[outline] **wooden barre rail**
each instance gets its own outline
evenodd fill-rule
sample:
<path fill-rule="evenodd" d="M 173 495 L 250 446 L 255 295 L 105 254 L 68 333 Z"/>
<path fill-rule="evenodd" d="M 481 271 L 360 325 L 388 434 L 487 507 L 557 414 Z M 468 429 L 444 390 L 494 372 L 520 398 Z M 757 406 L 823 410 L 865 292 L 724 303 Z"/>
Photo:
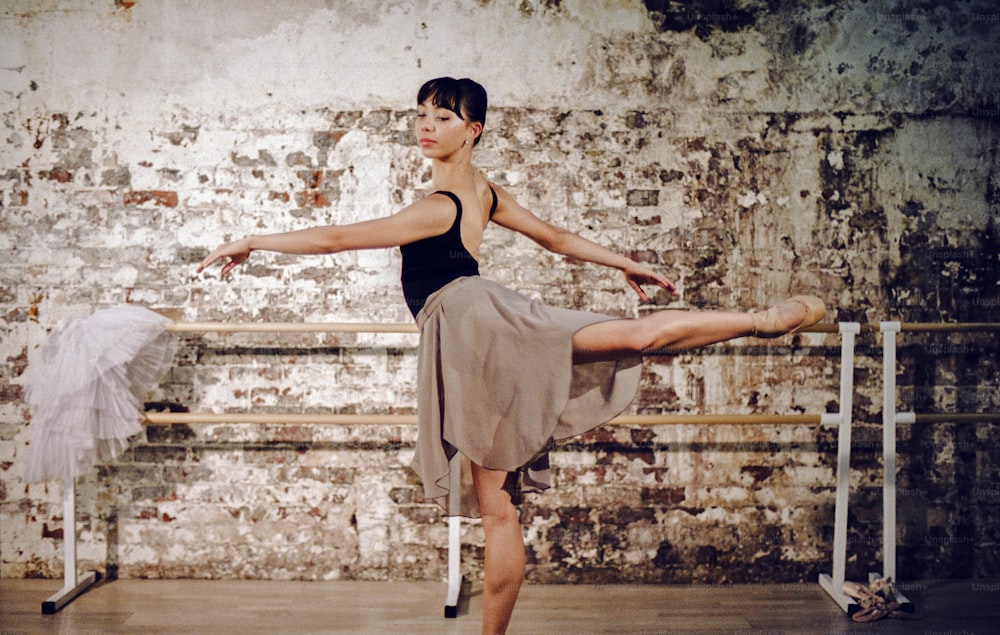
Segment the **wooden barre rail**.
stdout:
<path fill-rule="evenodd" d="M 376 425 L 416 425 L 417 414 L 352 414 L 318 413 L 314 414 L 300 413 L 174 413 L 145 412 L 146 423 L 155 424 L 212 423 L 310 424 L 357 425 L 369 424 Z M 627 425 L 715 424 L 821 424 L 822 415 L 762 415 L 622 415 L 611 420 L 608 424 Z"/>
<path fill-rule="evenodd" d="M 327 323 L 305 322 L 301 323 L 285 322 L 192 322 L 188 323 L 176 322 L 167 326 L 166 330 L 172 332 L 232 332 L 298 333 L 307 332 L 378 333 L 419 333 L 417 325 L 412 323 L 353 323 L 333 322 Z"/>
<path fill-rule="evenodd" d="M 900 324 L 902 332 L 985 332 L 1000 331 L 1000 323 L 904 323 Z M 873 325 L 872 330 L 877 330 Z"/>
<path fill-rule="evenodd" d="M 166 331 L 180 333 L 213 332 L 230 333 L 257 332 L 272 333 L 334 332 L 349 333 L 419 333 L 417 325 L 412 323 L 328 322 L 176 322 L 166 327 Z M 1000 323 L 904 323 L 900 324 L 902 332 L 980 332 L 1000 331 Z M 815 324 L 801 331 L 812 333 L 837 333 L 839 328 L 838 324 Z M 876 333 L 879 329 L 877 324 L 860 324 L 860 332 L 865 333 Z"/>
<path fill-rule="evenodd" d="M 417 414 L 346 414 L 324 413 L 180 413 L 146 412 L 144 424 L 203 424 L 226 423 L 276 424 L 371 425 L 417 425 Z M 774 414 L 690 415 L 679 414 L 675 415 L 622 415 L 609 421 L 607 425 L 634 425 L 638 426 L 675 425 L 820 425 L 835 422 L 830 419 L 839 415 L 780 415 Z M 960 423 L 990 421 L 1000 421 L 1000 413 L 966 413 L 956 414 L 935 413 L 931 414 L 914 414 L 915 423 L 936 423 L 947 422 Z"/>
<path fill-rule="evenodd" d="M 333 322 L 327 323 L 313 322 L 190 322 L 176 322 L 166 327 L 166 331 L 182 333 L 207 332 L 234 333 L 259 332 L 264 333 L 298 333 L 321 332 L 364 333 L 419 333 L 418 325 L 411 323 L 367 323 Z M 800 332 L 837 333 L 839 327 L 835 324 L 816 324 Z"/>
<path fill-rule="evenodd" d="M 416 414 L 254 413 L 203 413 L 145 412 L 145 424 L 201 424 L 224 423 L 357 425 L 414 425 L 418 422 Z M 165 328 L 169 331 L 183 333 L 206 332 L 243 333 L 251 332 L 270 333 L 419 333 L 418 327 L 412 323 L 332 322 L 175 322 Z M 608 422 L 609 424 L 649 426 L 658 425 L 769 425 L 811 425 L 836 424 L 838 415 L 805 415 L 748 414 L 742 415 L 622 415 Z M 900 323 L 900 330 L 911 332 L 955 332 L 1000 331 L 1000 323 Z M 911 414 L 914 423 L 998 421 L 1000 417 L 997 413 Z M 816 324 L 802 332 L 835 333 L 839 331 L 839 324 Z M 878 324 L 860 324 L 860 332 L 878 333 Z"/>

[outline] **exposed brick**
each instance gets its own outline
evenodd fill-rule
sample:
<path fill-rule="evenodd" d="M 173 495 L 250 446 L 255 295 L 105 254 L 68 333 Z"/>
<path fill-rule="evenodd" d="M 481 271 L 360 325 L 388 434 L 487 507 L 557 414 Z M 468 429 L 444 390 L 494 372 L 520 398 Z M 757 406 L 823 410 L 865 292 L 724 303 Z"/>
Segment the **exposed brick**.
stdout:
<path fill-rule="evenodd" d="M 672 505 L 677 505 L 685 500 L 686 496 L 684 488 L 674 488 L 664 487 L 662 488 L 642 488 L 641 492 L 642 500 L 651 504 Z"/>
<path fill-rule="evenodd" d="M 38 174 L 40 178 L 55 181 L 61 183 L 67 183 L 71 182 L 73 178 L 73 174 L 66 169 L 57 167 L 47 171 L 42 171 Z"/>
<path fill-rule="evenodd" d="M 502 89 L 506 79 L 538 69 L 501 69 L 476 167 L 549 222 L 584 234 L 663 273 L 680 285 L 679 298 L 660 291 L 643 307 L 615 272 L 549 253 L 501 228 L 488 228 L 482 250 L 483 275 L 555 305 L 619 316 L 647 315 L 657 309 L 762 308 L 792 293 L 817 293 L 831 303 L 830 321 L 998 322 L 995 251 L 997 194 L 995 109 L 976 115 L 1000 80 L 990 47 L 957 7 L 905 23 L 905 38 L 925 43 L 919 51 L 885 46 L 903 26 L 883 23 L 873 37 L 831 40 L 846 25 L 873 23 L 874 3 L 847 2 L 836 13 L 804 11 L 801 37 L 761 37 L 774 20 L 696 21 L 636 3 L 618 3 L 629 23 L 653 25 L 624 37 L 583 2 L 535 16 L 541 60 L 557 49 L 587 81 L 586 109 L 572 96 L 580 81 L 539 81 L 517 94 Z M 387 215 L 419 198 L 432 173 L 414 144 L 412 98 L 381 82 L 347 82 L 328 105 L 301 99 L 307 64 L 276 78 L 268 69 L 247 69 L 245 85 L 267 84 L 221 103 L 204 99 L 203 86 L 164 76 L 162 104 L 129 97 L 149 93 L 139 75 L 118 77 L 122 92 L 90 89 L 108 84 L 97 52 L 74 50 L 75 82 L 56 82 L 49 59 L 65 59 L 66 43 L 46 36 L 54 26 L 104 34 L 127 57 L 152 26 L 131 23 L 132 44 L 119 39 L 130 2 L 117 1 L 117 10 L 31 11 L 18 16 L 18 37 L 30 38 L 24 73 L 28 86 L 4 113 L 7 164 L 0 169 L 4 259 L 0 280 L 0 396 L 7 416 L 0 426 L 0 499 L 5 503 L 2 577 L 62 575 L 58 491 L 18 480 L 33 425 L 17 379 L 48 331 L 66 317 L 125 302 L 179 309 L 178 320 L 407 320 L 398 287 L 398 250 L 311 257 L 256 253 L 226 281 L 193 270 L 213 245 L 243 236 Z M 81 553 L 101 556 L 91 565 L 135 577 L 442 579 L 444 574 L 445 526 L 406 463 L 417 439 L 413 426 L 231 425 L 148 426 L 119 460 L 101 465 L 79 483 Z M 553 453 L 554 488 L 522 504 L 532 582 L 789 582 L 812 578 L 829 563 L 837 430 L 812 426 L 606 426 L 560 445 Z M 185 335 L 169 375 L 142 398 L 205 412 L 415 412 L 415 350 L 408 335 Z M 900 573 L 904 578 L 981 577 L 996 571 L 998 426 L 942 423 L 899 430 L 900 517 Z M 836 335 L 805 335 L 767 342 L 735 341 L 700 352 L 647 354 L 636 413 L 836 412 L 839 362 Z M 996 411 L 1000 365 L 993 342 L 973 335 L 907 336 L 900 347 L 899 403 L 926 412 Z M 862 578 L 879 558 L 881 451 L 880 342 L 862 333 L 856 369 L 849 576 Z M 330 3 L 349 48 L 365 51 L 372 29 L 392 29 L 375 4 L 363 23 Z M 472 522 L 464 529 L 463 566 L 475 578 L 483 550 L 481 527 Z M 412 57 L 413 31 L 385 31 L 387 65 Z M 178 68 L 203 67 L 204 48 L 193 39 L 171 50 Z M 695 49 L 740 54 L 738 74 Z M 189 32 L 199 17 L 177 11 L 162 28 Z M 469 18 L 495 19 L 498 3 L 477 3 Z M 866 69 L 829 66 L 833 59 L 866 59 Z M 210 67 L 204 80 L 224 87 L 226 78 Z M 239 32 L 239 47 L 269 41 Z M 317 44 L 304 26 L 296 45 Z M 238 36 L 216 28 L 224 48 Z M 315 23 L 306 11 L 289 29 Z"/>
<path fill-rule="evenodd" d="M 131 175 L 128 167 L 119 167 L 121 168 L 108 169 L 101 172 L 101 185 L 109 187 L 126 188 L 130 186 L 131 182 Z"/>
<path fill-rule="evenodd" d="M 0 403 L 11 403 L 23 401 L 23 390 L 22 386 L 13 384 L 0 383 Z"/>
<path fill-rule="evenodd" d="M 640 207 L 645 206 L 655 206 L 659 204 L 659 190 L 629 190 L 627 193 L 627 204 L 630 206 Z"/>
<path fill-rule="evenodd" d="M 656 514 L 654 509 L 645 507 L 640 508 L 630 507 L 619 507 L 621 508 L 605 509 L 601 510 L 599 519 L 601 523 L 620 525 L 630 525 L 640 522 L 655 522 L 656 518 Z"/>
<path fill-rule="evenodd" d="M 160 446 L 139 446 L 134 449 L 134 461 L 141 463 L 147 463 L 162 464 L 168 462 L 183 462 L 187 457 L 187 449 L 182 447 Z"/>
<path fill-rule="evenodd" d="M 404 519 L 424 524 L 428 524 L 440 521 L 441 517 L 441 513 L 440 508 L 435 505 L 400 505 L 399 512 Z"/>
<path fill-rule="evenodd" d="M 327 207 L 331 204 L 322 190 L 308 190 L 306 191 L 295 193 L 296 204 L 302 207 L 308 207 L 312 208 Z"/>
<path fill-rule="evenodd" d="M 58 527 L 54 529 L 49 529 L 48 523 L 44 523 L 42 529 L 42 538 L 52 539 L 57 540 L 62 540 L 64 537 L 64 531 L 62 527 Z"/>
<path fill-rule="evenodd" d="M 137 206 L 152 202 L 155 206 L 170 207 L 177 207 L 178 203 L 178 195 L 176 191 L 168 191 L 153 190 L 149 191 L 132 191 L 123 193 L 123 204 L 130 206 Z"/>
<path fill-rule="evenodd" d="M 766 466 L 745 466 L 740 469 L 740 474 L 748 474 L 752 477 L 755 484 L 759 483 L 772 475 L 774 471 L 774 468 Z"/>
<path fill-rule="evenodd" d="M 146 424 L 145 429 L 146 437 L 148 442 L 154 444 L 174 444 L 189 441 L 193 439 L 197 436 L 194 430 L 188 425 L 181 424 L 159 425 Z"/>
<path fill-rule="evenodd" d="M 304 183 L 307 189 L 316 189 L 320 188 L 323 182 L 323 171 L 319 170 L 304 170 L 297 173 L 298 178 Z"/>

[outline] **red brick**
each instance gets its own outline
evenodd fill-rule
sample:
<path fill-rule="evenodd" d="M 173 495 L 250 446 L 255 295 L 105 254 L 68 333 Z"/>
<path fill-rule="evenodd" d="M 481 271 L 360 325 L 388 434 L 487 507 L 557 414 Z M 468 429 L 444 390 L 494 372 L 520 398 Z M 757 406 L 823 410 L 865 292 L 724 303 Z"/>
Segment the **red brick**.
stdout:
<path fill-rule="evenodd" d="M 73 174 L 67 170 L 60 168 L 54 168 L 51 170 L 39 172 L 39 178 L 56 181 L 62 183 L 69 183 L 73 178 Z"/>
<path fill-rule="evenodd" d="M 323 192 L 318 190 L 307 190 L 296 194 L 296 202 L 301 207 L 309 207 L 313 208 L 320 207 L 327 207 L 331 204 L 325 197 Z"/>
<path fill-rule="evenodd" d="M 149 190 L 147 191 L 133 191 L 123 193 L 123 202 L 125 205 L 134 206 L 142 205 L 151 202 L 156 206 L 171 207 L 177 207 L 178 203 L 178 194 L 174 191 Z"/>

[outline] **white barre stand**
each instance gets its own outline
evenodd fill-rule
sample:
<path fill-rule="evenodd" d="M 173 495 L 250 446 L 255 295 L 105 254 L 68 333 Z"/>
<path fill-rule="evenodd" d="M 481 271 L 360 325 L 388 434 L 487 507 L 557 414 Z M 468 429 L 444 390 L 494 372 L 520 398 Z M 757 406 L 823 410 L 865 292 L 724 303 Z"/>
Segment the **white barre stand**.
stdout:
<path fill-rule="evenodd" d="M 896 423 L 915 423 L 915 413 L 897 413 L 896 408 L 896 334 L 901 331 L 901 323 L 884 321 L 879 324 L 883 339 L 883 549 L 883 576 L 896 584 L 896 601 L 905 612 L 913 612 L 915 608 L 912 602 L 898 590 L 898 581 L 896 574 Z M 878 578 L 878 574 L 870 573 L 869 578 L 873 580 Z"/>
<path fill-rule="evenodd" d="M 461 561 L 461 520 L 460 515 L 462 455 L 458 451 L 449 461 L 449 515 L 448 522 L 449 528 L 447 589 L 444 613 L 444 618 L 456 618 L 458 614 L 458 608 L 463 580 L 460 569 Z"/>
<path fill-rule="evenodd" d="M 896 600 L 904 611 L 913 612 L 915 608 L 911 601 L 898 591 L 898 580 L 896 576 L 896 517 L 897 513 L 896 468 L 896 433 L 898 424 L 915 424 L 919 421 L 928 423 L 948 421 L 962 422 L 993 421 L 1000 420 L 1000 413 L 936 414 L 918 414 L 914 412 L 897 412 L 896 406 L 897 398 L 896 374 L 897 366 L 896 337 L 901 331 L 952 332 L 1000 331 L 1000 324 L 990 323 L 940 324 L 913 323 L 904 325 L 897 321 L 884 321 L 879 323 L 883 341 L 883 465 L 884 469 L 883 488 L 883 576 L 897 583 Z M 873 580 L 879 578 L 878 574 L 872 573 L 868 576 Z"/>
<path fill-rule="evenodd" d="M 846 545 L 847 484 L 849 464 L 851 412 L 853 390 L 854 336 L 861 330 L 858 323 L 841 323 L 838 328 L 843 341 L 840 395 L 840 413 L 827 413 L 820 415 L 623 415 L 610 422 L 628 425 L 650 425 L 695 423 L 736 424 L 774 424 L 841 425 L 838 447 L 838 474 L 834 560 L 834 579 L 841 580 L 836 586 L 840 599 L 831 590 L 828 576 L 820 575 L 820 583 L 839 602 L 854 603 L 839 590 L 843 582 Z M 386 424 L 415 424 L 416 415 L 306 414 L 245 414 L 157 413 L 147 412 L 145 422 L 156 424 L 242 422 L 248 423 Z M 176 332 L 381 332 L 416 333 L 415 326 L 408 324 L 296 323 L 175 323 L 166 330 Z M 63 589 L 41 604 L 43 613 L 55 613 L 99 580 L 101 575 L 94 570 L 76 578 L 75 481 L 64 482 L 64 519 L 65 583 Z M 445 618 L 457 617 L 463 580 L 461 573 L 461 518 L 458 514 L 460 500 L 461 454 L 457 453 L 450 461 L 449 536 Z M 834 332 L 827 328 L 805 329 L 811 332 Z"/>
<path fill-rule="evenodd" d="M 830 422 L 839 425 L 838 436 L 834 535 L 832 575 L 823 573 L 819 575 L 819 584 L 842 609 L 850 615 L 860 608 L 854 600 L 843 593 L 846 567 L 847 532 L 852 416 L 854 381 L 854 366 L 855 337 L 860 331 L 860 323 L 839 323 L 839 330 L 842 339 L 841 352 L 841 368 L 839 413 L 831 415 Z"/>
<path fill-rule="evenodd" d="M 840 413 L 823 413 L 820 418 L 820 425 L 839 425 L 837 485 L 835 516 L 835 534 L 833 560 L 833 576 L 821 574 L 818 582 L 844 610 L 851 614 L 860 608 L 854 601 L 843 593 L 842 588 L 845 576 L 850 457 L 850 443 L 852 419 L 855 336 L 860 332 L 860 323 L 840 323 L 839 330 L 842 340 L 840 392 Z M 449 470 L 450 491 L 449 496 L 449 518 L 448 585 L 444 614 L 446 618 L 457 618 L 462 582 L 460 569 L 461 549 L 461 519 L 459 514 L 461 467 L 461 453 L 456 453 L 450 461 Z M 731 423 L 747 422 L 746 418 L 722 415 L 716 418 L 718 423 Z M 775 423 L 798 423 L 803 417 L 789 416 L 779 416 L 772 417 Z M 682 423 L 683 417 L 668 417 L 663 417 L 664 422 Z M 642 417 L 619 417 L 618 421 L 642 420 Z M 713 419 L 709 414 L 699 419 Z"/>
<path fill-rule="evenodd" d="M 63 534 L 64 544 L 64 584 L 63 588 L 43 602 L 41 608 L 43 614 L 54 614 L 94 584 L 101 578 L 97 571 L 89 571 L 78 577 L 76 571 L 77 566 L 76 557 L 76 525 L 75 502 L 75 479 L 63 479 L 63 498 L 64 520 Z"/>

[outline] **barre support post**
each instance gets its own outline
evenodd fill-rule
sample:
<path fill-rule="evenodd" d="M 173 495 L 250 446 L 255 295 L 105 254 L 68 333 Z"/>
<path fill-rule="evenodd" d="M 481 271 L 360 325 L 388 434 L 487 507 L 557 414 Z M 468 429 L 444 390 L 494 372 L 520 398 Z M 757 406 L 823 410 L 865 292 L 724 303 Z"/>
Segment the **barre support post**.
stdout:
<path fill-rule="evenodd" d="M 449 479 L 448 516 L 449 534 L 448 557 L 448 584 L 444 614 L 444 618 L 456 618 L 458 614 L 458 608 L 462 584 L 461 567 L 461 519 L 460 515 L 461 487 L 461 472 L 463 468 L 462 454 L 456 451 L 455 455 L 449 460 Z"/>
<path fill-rule="evenodd" d="M 94 571 L 88 571 L 78 578 L 77 573 L 75 488 L 75 478 L 68 478 L 63 480 L 63 502 L 64 524 L 63 531 L 64 553 L 64 587 L 43 602 L 41 608 L 43 614 L 54 614 L 99 580 L 99 575 Z"/>
<path fill-rule="evenodd" d="M 897 355 L 896 350 L 896 337 L 902 330 L 902 323 L 894 321 L 884 321 L 879 324 L 883 340 L 883 543 L 883 567 L 882 576 L 899 585 L 896 576 L 896 524 L 897 502 L 896 477 L 896 435 L 897 425 L 900 421 L 896 406 L 897 391 L 896 380 Z M 897 590 L 896 600 L 904 611 L 911 612 L 915 609 L 911 602 Z M 870 579 L 878 578 L 877 574 L 869 573 Z"/>
<path fill-rule="evenodd" d="M 840 401 L 837 459 L 835 517 L 832 576 L 828 574 L 819 574 L 819 584 L 846 613 L 851 614 L 857 610 L 857 604 L 843 592 L 846 570 L 847 530 L 850 466 L 852 413 L 853 405 L 855 336 L 861 331 L 860 324 L 855 322 L 840 323 L 840 332 L 842 340 L 841 354 Z"/>

